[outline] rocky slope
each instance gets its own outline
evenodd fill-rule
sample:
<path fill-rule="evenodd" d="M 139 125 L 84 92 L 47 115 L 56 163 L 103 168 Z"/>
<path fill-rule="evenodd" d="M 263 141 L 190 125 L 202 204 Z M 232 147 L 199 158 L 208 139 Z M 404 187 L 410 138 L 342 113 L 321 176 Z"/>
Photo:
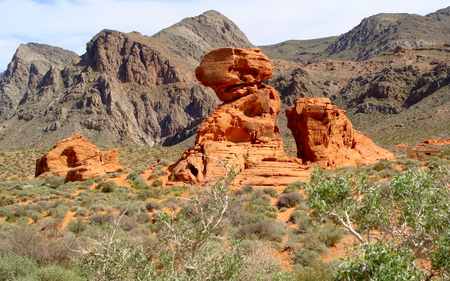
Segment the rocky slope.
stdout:
<path fill-rule="evenodd" d="M 85 54 L 78 58 L 75 53 L 54 47 L 31 43 L 19 47 L 6 72 L 0 76 L 0 146 L 6 148 L 42 145 L 49 146 L 79 132 L 98 145 L 128 144 L 147 145 L 173 145 L 195 134 L 197 127 L 219 102 L 214 92 L 195 81 L 194 72 L 204 54 L 215 48 L 228 47 L 249 48 L 253 46 L 235 24 L 216 11 L 209 11 L 196 17 L 188 18 L 149 37 L 136 32 L 126 33 L 104 29 L 87 43 Z M 449 112 L 449 92 L 450 7 L 425 16 L 402 14 L 379 14 L 363 20 L 358 26 L 341 36 L 310 40 L 294 40 L 260 48 L 271 60 L 276 75 L 268 83 L 281 93 L 282 109 L 294 104 L 295 99 L 303 97 L 328 97 L 341 108 L 346 109 L 348 116 L 356 128 L 385 145 L 409 141 L 413 144 L 431 137 L 450 139 Z M 284 114 L 280 114 L 279 125 L 283 136 L 290 136 Z"/>
<path fill-rule="evenodd" d="M 127 34 L 111 30 L 103 30 L 87 43 L 85 54 L 78 59 L 74 53 L 49 46 L 33 44 L 21 45 L 1 80 L 0 87 L 0 143 L 1 147 L 20 147 L 36 145 L 48 146 L 75 133 L 81 133 L 99 145 L 126 144 L 149 145 L 172 145 L 194 134 L 197 126 L 218 102 L 213 92 L 200 85 L 195 79 L 194 70 L 203 54 L 211 49 L 225 46 L 252 47 L 245 36 L 229 19 L 214 11 L 209 11 L 197 17 L 187 19 L 158 33 L 153 37 L 144 36 L 135 31 Z"/>
<path fill-rule="evenodd" d="M 349 31 L 337 37 L 332 37 L 309 40 L 292 40 L 273 45 L 260 47 L 264 53 L 267 53 L 269 57 L 299 62 L 323 59 L 362 61 L 381 55 L 384 52 L 393 49 L 397 46 L 405 46 L 410 49 L 418 48 L 426 46 L 439 45 L 450 43 L 450 7 L 423 16 L 412 14 L 379 14 L 363 19 L 360 24 Z"/>

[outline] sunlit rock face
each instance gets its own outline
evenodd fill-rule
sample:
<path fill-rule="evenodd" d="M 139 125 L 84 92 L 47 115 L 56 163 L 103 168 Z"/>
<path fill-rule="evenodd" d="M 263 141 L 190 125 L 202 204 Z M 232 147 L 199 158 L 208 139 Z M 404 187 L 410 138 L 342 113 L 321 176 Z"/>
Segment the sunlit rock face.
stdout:
<path fill-rule="evenodd" d="M 279 94 L 275 89 L 261 83 L 273 76 L 272 68 L 267 57 L 261 53 L 259 49 L 222 48 L 213 50 L 205 56 L 200 65 L 196 70 L 196 78 L 205 85 L 213 88 L 217 95 L 224 103 L 216 108 L 211 115 L 204 119 L 198 130 L 195 146 L 185 151 L 179 160 L 174 166 L 172 171 L 176 178 L 183 181 L 194 183 L 215 179 L 224 173 L 223 164 L 236 165 L 235 170 L 250 177 L 255 168 L 259 166 L 257 174 L 262 177 L 274 176 L 272 184 L 282 183 L 273 173 L 276 166 L 282 169 L 277 174 L 295 178 L 297 171 L 292 167 L 283 172 L 283 165 L 295 163 L 295 159 L 286 156 L 283 148 L 283 144 L 277 123 L 277 119 L 281 106 L 281 102 Z M 267 165 L 259 165 L 262 161 Z M 290 177 L 291 182 L 296 180 Z"/>
<path fill-rule="evenodd" d="M 288 121 L 288 128 L 290 128 L 297 144 L 297 157 L 301 159 L 304 163 L 317 163 L 322 168 L 334 168 L 348 166 L 355 166 L 377 162 L 382 159 L 395 160 L 394 155 L 388 151 L 379 147 L 371 140 L 358 131 L 354 129 L 352 124 L 346 116 L 346 111 L 338 108 L 337 106 L 332 104 L 331 100 L 327 98 L 302 98 L 296 100 L 295 105 L 286 109 L 286 114 Z"/>

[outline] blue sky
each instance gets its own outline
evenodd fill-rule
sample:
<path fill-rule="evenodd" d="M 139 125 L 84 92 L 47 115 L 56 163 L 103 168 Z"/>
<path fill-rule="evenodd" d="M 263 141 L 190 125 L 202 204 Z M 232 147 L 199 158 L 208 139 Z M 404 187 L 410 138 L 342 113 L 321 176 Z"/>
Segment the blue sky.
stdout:
<path fill-rule="evenodd" d="M 406 0 L 315 0 L 206 0 L 42 0 L 0 0 L 0 72 L 4 71 L 11 60 L 18 46 L 22 43 L 34 42 L 56 46 L 71 50 L 80 55 L 84 53 L 86 43 L 96 34 L 104 28 L 126 32 L 136 31 L 150 36 L 162 29 L 180 21 L 184 18 L 196 16 L 208 10 L 217 10 L 238 25 L 254 45 L 269 45 L 292 39 L 312 39 L 342 34 L 356 26 L 364 18 L 380 13 L 407 13 L 424 15 L 449 6 L 448 0 L 420 0 L 416 1 Z"/>

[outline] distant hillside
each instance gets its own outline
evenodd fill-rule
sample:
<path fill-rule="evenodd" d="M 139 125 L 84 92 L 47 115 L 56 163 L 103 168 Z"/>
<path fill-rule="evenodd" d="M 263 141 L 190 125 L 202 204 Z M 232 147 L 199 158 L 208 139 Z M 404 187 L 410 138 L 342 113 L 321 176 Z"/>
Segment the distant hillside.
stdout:
<path fill-rule="evenodd" d="M 87 43 L 86 53 L 79 58 L 72 52 L 49 46 L 34 44 L 21 45 L 0 82 L 0 147 L 23 147 L 41 145 L 49 146 L 76 133 L 81 133 L 98 145 L 130 144 L 147 145 L 172 145 L 185 139 L 196 132 L 196 127 L 219 102 L 213 91 L 202 86 L 195 79 L 194 70 L 202 56 L 211 49 L 229 46 L 248 48 L 253 46 L 235 24 L 218 12 L 210 11 L 196 17 L 187 19 L 158 33 L 154 37 L 143 36 L 137 32 L 127 33 L 104 29 Z"/>
<path fill-rule="evenodd" d="M 325 59 L 361 61 L 369 59 L 379 55 L 388 50 L 394 49 L 397 46 L 404 46 L 410 49 L 435 45 L 450 44 L 450 6 L 424 16 L 409 14 L 378 14 L 362 20 L 360 24 L 348 32 L 338 37 L 332 37 L 310 40 L 292 40 L 269 46 L 261 46 L 262 50 L 274 58 L 288 60 L 298 62 L 302 62 Z"/>
<path fill-rule="evenodd" d="M 197 127 L 219 102 L 213 91 L 201 85 L 195 78 L 194 71 L 204 54 L 215 48 L 230 46 L 242 48 L 255 47 L 231 20 L 215 11 L 208 11 L 198 16 L 185 19 L 149 37 L 136 32 L 127 33 L 111 30 L 102 30 L 86 44 L 86 53 L 79 57 L 75 53 L 56 47 L 32 43 L 20 45 L 7 70 L 0 77 L 0 148 L 16 148 L 34 146 L 49 146 L 64 138 L 80 133 L 100 146 L 124 144 L 149 145 L 172 145 L 181 143 L 195 134 Z M 260 48 L 272 59 L 276 76 L 268 82 L 280 92 L 284 107 L 292 105 L 296 98 L 307 96 L 327 97 L 346 110 L 355 127 L 385 146 L 401 142 L 417 143 L 427 138 L 450 138 L 449 110 L 450 73 L 450 7 L 425 16 L 402 14 L 380 14 L 362 20 L 358 26 L 340 36 L 309 40 L 292 40 Z M 290 136 L 283 113 L 279 117 L 284 136 Z"/>

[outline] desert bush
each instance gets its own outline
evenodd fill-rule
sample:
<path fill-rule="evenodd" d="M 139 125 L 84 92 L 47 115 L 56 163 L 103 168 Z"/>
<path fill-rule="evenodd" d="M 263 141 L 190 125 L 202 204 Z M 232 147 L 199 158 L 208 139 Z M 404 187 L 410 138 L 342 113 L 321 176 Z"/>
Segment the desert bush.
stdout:
<path fill-rule="evenodd" d="M 283 193 L 290 193 L 297 192 L 297 191 L 305 188 L 306 185 L 307 184 L 301 181 L 296 181 L 286 186 L 286 187 L 283 191 Z"/>
<path fill-rule="evenodd" d="M 264 188 L 263 191 L 266 195 L 267 194 L 272 197 L 276 197 L 278 193 L 277 192 L 274 188 Z"/>
<path fill-rule="evenodd" d="M 158 161 L 158 166 L 167 166 L 171 164 L 172 162 L 170 160 L 166 159 L 162 159 Z"/>
<path fill-rule="evenodd" d="M 158 179 L 156 179 L 152 182 L 151 186 L 154 187 L 159 187 L 163 185 L 163 184 L 162 180 Z"/>
<path fill-rule="evenodd" d="M 379 161 L 379 162 L 372 165 L 371 164 L 372 169 L 378 172 L 379 172 L 386 169 L 393 168 L 394 168 L 395 163 L 396 162 L 384 159 L 383 159 Z"/>
<path fill-rule="evenodd" d="M 281 226 L 274 220 L 270 219 L 266 219 L 261 221 L 239 227 L 236 233 L 236 237 L 239 239 L 259 239 L 280 242 L 282 241 L 282 235 L 284 231 Z"/>
<path fill-rule="evenodd" d="M 136 215 L 136 220 L 138 224 L 144 224 L 150 222 L 151 222 L 152 218 L 148 213 L 140 212 Z"/>
<path fill-rule="evenodd" d="M 84 216 L 84 217 L 88 215 L 89 212 L 87 208 L 83 207 L 78 207 L 78 208 L 75 213 L 75 216 Z"/>
<path fill-rule="evenodd" d="M 167 175 L 168 173 L 162 170 L 161 171 L 161 166 L 156 166 L 155 168 L 150 174 L 148 178 L 148 180 L 157 178 L 161 176 Z"/>
<path fill-rule="evenodd" d="M 116 182 L 111 180 L 111 181 L 104 182 L 100 182 L 97 187 L 101 192 L 105 193 L 109 193 L 114 192 L 117 188 L 118 186 Z"/>
<path fill-rule="evenodd" d="M 53 176 L 55 177 L 49 177 L 45 178 L 45 185 L 50 188 L 52 189 L 56 189 L 64 184 L 64 177 L 59 177 Z"/>
<path fill-rule="evenodd" d="M 85 280 L 85 279 L 77 275 L 77 273 L 73 270 L 56 265 L 49 265 L 40 268 L 37 270 L 30 276 L 31 280 L 40 281 L 65 281 L 69 280 L 74 281 L 81 281 Z"/>
<path fill-rule="evenodd" d="M 319 240 L 320 241 L 324 243 L 327 247 L 331 247 L 336 245 L 342 238 L 343 237 L 343 233 L 342 229 L 338 226 L 330 222 L 326 222 L 328 223 L 323 224 L 316 229 L 315 232 Z"/>
<path fill-rule="evenodd" d="M 160 202 L 152 200 L 150 200 L 145 203 L 145 205 L 147 210 L 150 211 L 160 210 L 162 208 L 162 204 Z"/>
<path fill-rule="evenodd" d="M 416 259 L 409 249 L 403 248 L 399 248 L 391 243 L 386 244 L 378 243 L 369 243 L 356 248 L 359 249 L 354 258 L 347 258 L 345 262 L 338 272 L 337 280 L 399 280 L 424 280 L 424 273 L 419 270 Z"/>
<path fill-rule="evenodd" d="M 314 265 L 314 263 L 317 263 L 320 255 L 315 251 L 304 248 L 300 249 L 300 250 L 295 252 L 293 257 L 292 259 L 295 264 L 299 264 L 305 267 L 310 267 Z"/>
<path fill-rule="evenodd" d="M 294 207 L 299 204 L 302 199 L 302 198 L 301 194 L 297 192 L 292 192 L 294 193 L 288 193 L 280 194 L 278 197 L 277 203 L 276 204 L 278 208 L 280 208 L 284 207 L 289 208 Z"/>
<path fill-rule="evenodd" d="M 294 210 L 291 214 L 289 220 L 287 221 L 292 222 L 294 222 L 297 226 L 299 232 L 304 233 L 308 232 L 315 225 L 313 225 L 311 217 L 307 214 L 307 212 L 303 210 Z"/>
<path fill-rule="evenodd" d="M 91 207 L 89 209 L 90 212 L 94 212 L 95 213 L 105 211 L 105 207 L 104 205 L 100 203 L 98 203 L 91 205 Z"/>
<path fill-rule="evenodd" d="M 162 206 L 169 208 L 173 210 L 177 209 L 181 204 L 180 200 L 174 197 L 169 197 L 169 198 L 165 200 L 162 202 L 161 203 Z"/>
<path fill-rule="evenodd" d="M 12 253 L 8 253 L 0 257 L 0 281 L 4 281 L 17 280 L 32 273 L 37 270 L 38 266 L 36 262 L 28 258 Z"/>
<path fill-rule="evenodd" d="M 26 216 L 32 219 L 33 223 L 35 223 L 41 218 L 41 214 L 36 211 L 32 210 L 27 210 L 25 213 Z"/>
<path fill-rule="evenodd" d="M 140 211 L 139 205 L 133 202 L 128 202 L 130 203 L 126 203 L 123 207 L 121 207 L 120 211 L 120 215 L 132 216 L 136 214 Z"/>
<path fill-rule="evenodd" d="M 110 238 L 98 241 L 98 245 L 83 256 L 81 264 L 82 268 L 87 271 L 92 280 L 102 280 L 106 281 L 111 280 L 153 280 L 152 277 L 153 268 L 149 257 L 146 253 L 142 246 L 136 246 L 123 239 L 116 239 L 110 240 Z"/>
<path fill-rule="evenodd" d="M 67 226 L 67 230 L 74 233 L 75 234 L 79 234 L 87 229 L 88 225 L 84 220 L 83 218 L 79 217 L 78 216 L 76 220 L 70 220 L 70 221 Z"/>

